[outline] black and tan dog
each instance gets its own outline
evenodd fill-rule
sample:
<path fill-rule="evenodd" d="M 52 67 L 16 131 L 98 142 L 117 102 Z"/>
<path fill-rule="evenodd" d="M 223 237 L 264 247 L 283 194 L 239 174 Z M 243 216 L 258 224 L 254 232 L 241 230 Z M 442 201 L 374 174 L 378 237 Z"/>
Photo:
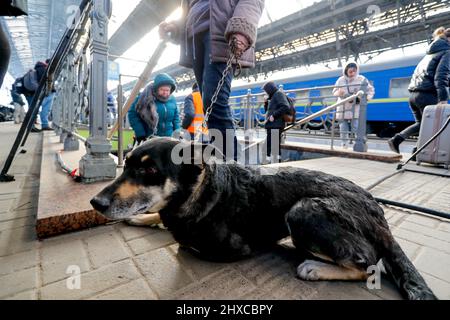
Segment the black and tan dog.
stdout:
<path fill-rule="evenodd" d="M 253 169 L 234 164 L 219 164 L 210 162 L 197 164 L 173 164 L 174 148 L 196 155 L 193 145 L 166 138 L 155 138 L 136 149 L 127 157 L 123 174 L 90 201 L 93 207 L 109 219 L 131 219 L 137 224 L 158 222 L 158 213 L 163 223 L 182 246 L 191 249 L 205 259 L 221 261 L 230 261 L 249 256 L 260 250 L 274 245 L 277 241 L 290 235 L 296 248 L 317 259 L 304 261 L 296 270 L 300 278 L 306 280 L 365 280 L 368 276 L 367 269 L 382 260 L 385 267 L 395 280 L 401 291 L 410 299 L 432 299 L 436 298 L 423 279 L 391 234 L 382 209 L 369 193 L 348 180 L 320 172 L 301 169 L 280 169 L 276 174 L 263 174 Z M 154 212 L 142 218 L 141 213 Z"/>

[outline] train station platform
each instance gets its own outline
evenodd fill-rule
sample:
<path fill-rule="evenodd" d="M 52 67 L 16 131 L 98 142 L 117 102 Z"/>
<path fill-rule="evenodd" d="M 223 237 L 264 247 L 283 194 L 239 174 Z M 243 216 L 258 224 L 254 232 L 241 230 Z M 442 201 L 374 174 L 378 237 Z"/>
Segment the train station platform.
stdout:
<path fill-rule="evenodd" d="M 226 264 L 206 262 L 198 259 L 180 249 L 168 231 L 154 228 L 133 227 L 122 223 L 115 223 L 53 237 L 39 241 L 36 232 L 36 219 L 41 203 L 37 200 L 44 181 L 52 181 L 59 173 L 41 171 L 41 162 L 45 160 L 43 146 L 46 138 L 52 132 L 31 134 L 25 147 L 26 153 L 18 153 L 10 171 L 16 178 L 15 182 L 0 184 L 0 299 L 234 299 L 402 299 L 392 280 L 383 277 L 380 290 L 369 290 L 364 282 L 304 282 L 295 277 L 296 266 L 301 262 L 295 254 L 290 240 L 286 239 L 274 250 L 251 259 Z M 386 217 L 395 237 L 439 299 L 450 299 L 450 221 L 415 213 L 407 210 L 384 206 Z M 372 190 L 374 196 L 411 203 L 450 213 L 450 178 L 407 172 L 385 182 Z M 279 164 L 318 170 L 347 178 L 365 188 L 379 178 L 395 170 L 395 164 L 369 160 L 338 157 L 334 156 Z M 5 160 L 19 127 L 11 123 L 0 123 L 0 165 Z M 75 266 L 81 273 L 80 289 L 69 289 L 67 280 Z M 59 200 L 48 198 L 47 202 L 59 207 L 66 196 L 66 191 L 62 190 Z"/>

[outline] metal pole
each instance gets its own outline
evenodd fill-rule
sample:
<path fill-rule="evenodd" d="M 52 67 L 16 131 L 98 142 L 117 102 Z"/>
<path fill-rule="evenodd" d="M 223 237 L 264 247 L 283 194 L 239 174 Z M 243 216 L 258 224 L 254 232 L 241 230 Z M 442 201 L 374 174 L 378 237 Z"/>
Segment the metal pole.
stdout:
<path fill-rule="evenodd" d="M 123 152 L 124 154 L 123 147 L 123 111 L 122 107 L 123 103 L 123 92 L 122 81 L 122 77 L 123 76 L 119 75 L 119 83 L 117 91 L 118 93 L 117 100 L 118 120 L 118 166 L 119 168 L 123 168 Z"/>

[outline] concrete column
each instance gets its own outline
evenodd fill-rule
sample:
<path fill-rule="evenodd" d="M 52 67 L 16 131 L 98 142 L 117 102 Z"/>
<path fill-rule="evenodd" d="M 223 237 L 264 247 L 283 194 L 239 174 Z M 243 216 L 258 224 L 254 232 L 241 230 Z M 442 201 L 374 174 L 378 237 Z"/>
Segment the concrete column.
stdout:
<path fill-rule="evenodd" d="M 108 22 L 111 11 L 111 4 L 110 0 L 93 0 L 93 9 L 91 15 L 92 22 L 89 47 L 91 56 L 90 77 L 90 90 L 89 137 L 86 142 L 86 153 L 79 162 L 80 174 L 85 182 L 92 182 L 112 179 L 116 177 L 116 165 L 113 159 L 109 154 L 111 149 L 111 144 L 107 139 L 106 107 L 107 105 L 107 75 L 108 53 L 108 34 L 107 30 Z"/>

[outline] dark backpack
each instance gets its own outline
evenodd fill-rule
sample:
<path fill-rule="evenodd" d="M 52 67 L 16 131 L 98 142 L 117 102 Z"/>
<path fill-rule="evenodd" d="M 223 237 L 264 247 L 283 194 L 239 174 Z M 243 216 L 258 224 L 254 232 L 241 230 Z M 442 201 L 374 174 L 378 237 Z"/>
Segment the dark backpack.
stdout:
<path fill-rule="evenodd" d="M 30 92 L 34 92 L 38 89 L 39 85 L 39 83 L 36 70 L 30 70 L 24 75 L 23 79 L 23 83 L 26 90 Z"/>
<path fill-rule="evenodd" d="M 283 121 L 287 123 L 291 123 L 295 122 L 296 118 L 296 114 L 295 103 L 296 103 L 295 99 L 292 98 L 286 95 L 286 97 L 289 103 L 289 113 L 283 115 Z"/>

